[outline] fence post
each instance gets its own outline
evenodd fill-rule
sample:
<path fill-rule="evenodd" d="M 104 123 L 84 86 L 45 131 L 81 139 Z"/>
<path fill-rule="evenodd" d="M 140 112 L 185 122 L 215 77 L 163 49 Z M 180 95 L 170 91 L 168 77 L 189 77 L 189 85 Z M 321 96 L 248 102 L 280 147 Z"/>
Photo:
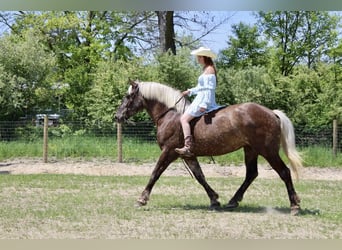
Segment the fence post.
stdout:
<path fill-rule="evenodd" d="M 122 127 L 121 123 L 117 123 L 117 139 L 118 157 L 117 161 L 120 163 L 122 163 Z"/>
<path fill-rule="evenodd" d="M 337 155 L 338 134 L 338 128 L 337 119 L 333 120 L 333 156 L 336 157 Z"/>
<path fill-rule="evenodd" d="M 46 163 L 47 163 L 48 159 L 48 116 L 46 115 L 44 115 L 44 127 L 43 132 L 44 130 L 43 135 L 43 162 Z"/>

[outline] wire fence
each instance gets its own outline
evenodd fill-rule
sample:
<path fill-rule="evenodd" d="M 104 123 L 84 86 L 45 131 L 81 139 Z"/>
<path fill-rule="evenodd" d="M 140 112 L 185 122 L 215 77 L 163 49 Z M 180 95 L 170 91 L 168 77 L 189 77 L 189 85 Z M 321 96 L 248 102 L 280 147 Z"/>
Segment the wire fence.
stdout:
<path fill-rule="evenodd" d="M 117 137 L 117 128 L 116 124 L 88 124 L 84 122 L 67 121 L 61 122 L 55 122 L 49 121 L 49 128 L 48 130 L 49 140 L 58 139 L 65 139 L 76 136 L 80 138 L 85 137 L 89 140 L 89 137 L 100 138 L 110 138 L 116 141 Z M 332 122 L 331 125 L 323 127 L 309 128 L 301 126 L 295 126 L 296 143 L 297 147 L 302 147 L 317 146 L 324 147 L 332 149 L 334 145 L 337 153 L 342 153 L 342 126 L 334 127 Z M 4 121 L 0 121 L 0 143 L 14 141 L 30 141 L 41 140 L 43 137 L 43 125 L 40 123 L 24 121 L 8 122 Z M 156 143 L 156 129 L 151 121 L 147 121 L 145 122 L 139 122 L 132 124 L 123 124 L 122 131 L 123 138 L 128 138 L 133 139 L 137 142 L 150 143 Z"/>

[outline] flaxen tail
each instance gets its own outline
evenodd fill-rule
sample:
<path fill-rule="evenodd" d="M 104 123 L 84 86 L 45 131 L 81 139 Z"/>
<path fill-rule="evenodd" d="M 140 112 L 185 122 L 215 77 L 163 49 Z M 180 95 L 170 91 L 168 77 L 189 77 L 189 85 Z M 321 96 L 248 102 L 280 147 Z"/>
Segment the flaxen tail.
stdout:
<path fill-rule="evenodd" d="M 287 117 L 285 113 L 279 110 L 273 110 L 273 111 L 279 118 L 281 122 L 281 145 L 284 151 L 290 162 L 291 168 L 297 179 L 298 179 L 300 169 L 302 168 L 302 159 L 295 146 L 295 137 L 293 125 L 289 118 Z"/>

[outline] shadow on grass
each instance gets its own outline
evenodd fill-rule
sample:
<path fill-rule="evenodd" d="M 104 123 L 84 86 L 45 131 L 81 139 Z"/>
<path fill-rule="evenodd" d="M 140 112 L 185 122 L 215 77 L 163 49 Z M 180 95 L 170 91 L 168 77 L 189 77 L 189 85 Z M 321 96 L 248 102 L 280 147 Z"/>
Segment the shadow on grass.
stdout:
<path fill-rule="evenodd" d="M 0 167 L 5 167 L 10 166 L 13 164 L 11 163 L 0 163 Z"/>
<path fill-rule="evenodd" d="M 198 205 L 186 204 L 188 205 L 183 205 L 171 207 L 162 207 L 164 208 L 159 207 L 159 208 L 155 207 L 152 209 L 163 210 L 197 210 L 219 212 L 231 213 L 229 212 L 239 213 L 272 214 L 286 214 L 290 215 L 292 210 L 288 207 L 276 207 L 266 206 L 248 205 L 250 204 L 243 205 L 243 204 L 236 208 L 227 208 L 223 206 L 219 207 L 220 208 L 213 209 L 208 206 L 204 205 Z M 320 215 L 320 211 L 316 209 L 310 209 L 304 208 L 306 209 L 300 209 L 299 214 L 296 216 L 313 215 Z"/>

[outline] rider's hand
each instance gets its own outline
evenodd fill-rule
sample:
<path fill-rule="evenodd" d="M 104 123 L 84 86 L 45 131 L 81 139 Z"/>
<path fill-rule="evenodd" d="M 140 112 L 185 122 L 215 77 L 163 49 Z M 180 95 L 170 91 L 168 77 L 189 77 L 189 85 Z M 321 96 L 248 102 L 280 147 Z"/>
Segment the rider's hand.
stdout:
<path fill-rule="evenodd" d="M 182 95 L 185 96 L 189 95 L 190 91 L 188 90 L 184 91 L 183 90 Z"/>
<path fill-rule="evenodd" d="M 200 112 L 202 112 L 202 113 L 206 111 L 206 108 L 200 107 Z"/>

